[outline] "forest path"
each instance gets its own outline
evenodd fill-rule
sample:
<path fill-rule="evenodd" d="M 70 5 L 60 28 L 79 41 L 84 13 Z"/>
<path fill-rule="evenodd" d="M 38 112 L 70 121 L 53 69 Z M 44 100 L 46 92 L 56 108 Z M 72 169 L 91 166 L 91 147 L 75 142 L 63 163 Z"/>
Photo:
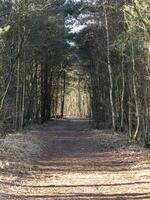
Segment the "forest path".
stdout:
<path fill-rule="evenodd" d="M 113 135 L 110 130 L 105 130 L 97 131 L 88 129 L 88 122 L 80 120 L 70 120 L 60 121 L 58 120 L 39 127 L 32 128 L 20 141 L 27 144 L 28 150 L 34 148 L 34 152 L 31 151 L 20 160 L 16 160 L 12 157 L 7 159 L 9 162 L 9 166 L 1 170 L 0 183 L 0 200 L 83 200 L 145 200 L 150 199 L 150 162 L 148 158 L 148 151 L 143 149 L 141 150 L 136 146 L 127 146 L 125 140 L 124 136 Z M 33 147 L 29 144 L 33 139 Z M 20 136 L 15 136 L 16 140 Z M 4 155 L 2 160 L 6 159 Z"/>

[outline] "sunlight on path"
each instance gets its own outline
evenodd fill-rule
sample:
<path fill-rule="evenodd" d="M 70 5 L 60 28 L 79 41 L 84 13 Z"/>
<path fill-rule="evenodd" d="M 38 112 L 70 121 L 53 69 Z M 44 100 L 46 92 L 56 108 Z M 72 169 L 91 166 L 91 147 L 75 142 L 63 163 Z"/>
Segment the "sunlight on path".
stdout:
<path fill-rule="evenodd" d="M 9 199 L 14 200 L 60 200 L 80 200 L 97 199 L 108 200 L 126 200 L 139 199 L 143 200 L 150 199 L 150 162 L 147 157 L 148 152 L 145 150 L 134 149 L 127 147 L 123 138 L 117 135 L 107 134 L 111 131 L 91 131 L 87 129 L 87 122 L 83 121 L 59 121 L 50 123 L 44 127 L 42 132 L 42 127 L 37 130 L 32 130 L 30 134 L 34 137 L 41 141 L 40 145 L 41 151 L 40 155 L 35 159 L 30 162 L 13 162 L 13 166 L 6 170 L 3 170 L 0 182 L 0 200 L 5 200 Z"/>

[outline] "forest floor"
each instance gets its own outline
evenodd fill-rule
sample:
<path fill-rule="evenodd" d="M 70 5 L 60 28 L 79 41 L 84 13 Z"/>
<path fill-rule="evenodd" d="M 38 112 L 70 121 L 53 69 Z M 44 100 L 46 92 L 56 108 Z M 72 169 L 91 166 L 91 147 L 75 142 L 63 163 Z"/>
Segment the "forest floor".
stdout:
<path fill-rule="evenodd" d="M 90 130 L 88 127 L 88 122 L 80 120 L 57 120 L 41 126 L 34 126 L 23 134 L 20 133 L 7 136 L 5 139 L 0 139 L 0 200 L 92 200 L 150 200 L 150 151 L 135 145 L 128 146 L 126 141 L 125 136 L 117 134 L 113 135 L 110 130 Z"/>

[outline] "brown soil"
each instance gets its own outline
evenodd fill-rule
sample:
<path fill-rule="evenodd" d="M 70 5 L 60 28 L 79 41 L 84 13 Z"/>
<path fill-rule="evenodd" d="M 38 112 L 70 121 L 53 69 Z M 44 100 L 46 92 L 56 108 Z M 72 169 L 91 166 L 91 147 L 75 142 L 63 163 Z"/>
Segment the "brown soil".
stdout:
<path fill-rule="evenodd" d="M 88 129 L 88 124 L 86 121 L 76 120 L 66 120 L 64 121 L 59 121 L 51 122 L 42 126 L 32 127 L 32 129 L 24 134 L 20 134 L 9 136 L 5 139 L 0 139 L 0 159 L 0 200 L 85 200 L 150 200 L 150 160 L 149 151 L 135 145 L 133 146 L 127 146 L 125 136 L 113 135 L 110 130 L 97 131 Z"/>

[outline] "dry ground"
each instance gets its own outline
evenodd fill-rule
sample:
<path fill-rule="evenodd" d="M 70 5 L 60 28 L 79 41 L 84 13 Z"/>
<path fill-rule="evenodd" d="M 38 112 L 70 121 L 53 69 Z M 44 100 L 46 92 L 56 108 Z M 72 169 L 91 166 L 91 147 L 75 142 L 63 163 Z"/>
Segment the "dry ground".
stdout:
<path fill-rule="evenodd" d="M 41 127 L 39 126 L 33 128 L 25 134 L 19 134 L 8 136 L 5 140 L 1 139 L 0 142 L 0 196 L 0 200 L 84 200 L 146 200 L 150 199 L 150 160 L 149 151 L 142 149 L 137 146 L 127 146 L 124 136 L 114 135 L 109 130 L 101 131 L 88 130 L 88 126 L 86 121 L 72 120 L 68 120 L 62 121 L 51 122 Z"/>

